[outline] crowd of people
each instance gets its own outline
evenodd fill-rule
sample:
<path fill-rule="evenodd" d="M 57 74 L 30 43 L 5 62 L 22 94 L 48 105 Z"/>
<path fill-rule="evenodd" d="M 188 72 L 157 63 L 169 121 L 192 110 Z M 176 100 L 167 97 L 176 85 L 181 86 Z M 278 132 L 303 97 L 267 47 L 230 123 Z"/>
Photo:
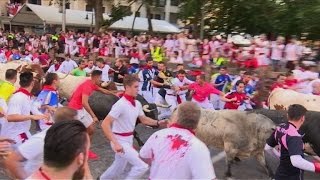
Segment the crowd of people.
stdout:
<path fill-rule="evenodd" d="M 37 35 L 26 33 L 11 33 L 0 31 L 0 63 L 8 63 L 19 60 L 38 65 L 46 72 L 45 81 L 39 94 L 31 94 L 35 81 L 33 74 L 29 72 L 18 73 L 16 69 L 8 69 L 5 73 L 5 80 L 0 83 L 0 113 L 1 129 L 0 150 L 6 168 L 11 177 L 21 179 L 51 179 L 92 178 L 88 164 L 88 159 L 98 159 L 97 155 L 89 149 L 95 125 L 99 120 L 89 104 L 89 97 L 95 91 L 121 97 L 112 107 L 111 111 L 102 123 L 102 129 L 116 154 L 114 163 L 101 175 L 100 179 L 113 179 L 122 173 L 128 162 L 133 166 L 126 178 L 140 178 L 148 169 L 148 162 L 151 163 L 150 178 L 186 178 L 211 179 L 216 178 L 210 159 L 209 149 L 193 135 L 200 118 L 200 108 L 216 110 L 225 109 L 242 110 L 254 108 L 256 104 L 253 100 L 260 77 L 255 69 L 272 67 L 275 72 L 286 68 L 287 72 L 278 75 L 269 92 L 277 88 L 291 89 L 299 92 L 320 95 L 320 84 L 317 66 L 318 47 L 307 43 L 299 43 L 292 37 L 286 44 L 284 38 L 279 36 L 275 41 L 269 41 L 265 35 L 250 39 L 251 45 L 235 44 L 231 37 L 215 36 L 210 39 L 199 40 L 188 34 L 168 35 L 164 38 L 155 36 L 142 35 L 130 37 L 120 33 L 75 33 L 71 31 L 65 33 Z M 89 77 L 75 89 L 66 108 L 61 104 L 58 89 L 60 81 L 58 73 Z M 156 127 L 170 127 L 153 134 L 139 152 L 133 148 L 133 134 L 137 118 L 145 125 Z M 166 104 L 168 108 L 158 107 L 160 121 L 145 116 L 140 102 L 134 99 L 140 93 L 149 103 Z M 207 81 L 203 72 L 204 65 L 211 65 L 219 71 L 211 76 L 211 80 Z M 239 74 L 229 74 L 227 65 L 231 63 L 236 64 L 240 70 Z M 294 125 L 303 118 L 305 113 L 302 108 L 300 115 L 289 114 Z M 103 83 L 115 82 L 118 91 L 113 91 L 103 88 Z M 40 132 L 33 135 L 30 134 L 31 121 L 36 121 Z M 316 163 L 313 169 L 309 163 L 307 170 L 319 172 L 320 166 Z M 268 147 L 274 147 L 276 139 L 269 138 Z M 172 164 L 171 156 L 180 156 L 179 161 Z M 114 64 L 105 60 L 110 57 L 115 58 Z M 14 88 L 19 75 L 19 89 Z M 167 68 L 169 64 L 174 64 L 174 69 Z M 169 148 L 169 141 L 176 144 Z M 308 86 L 312 81 L 316 81 L 312 86 Z M 173 166 L 182 168 L 177 171 Z M 171 116 L 170 122 L 165 120 Z"/>

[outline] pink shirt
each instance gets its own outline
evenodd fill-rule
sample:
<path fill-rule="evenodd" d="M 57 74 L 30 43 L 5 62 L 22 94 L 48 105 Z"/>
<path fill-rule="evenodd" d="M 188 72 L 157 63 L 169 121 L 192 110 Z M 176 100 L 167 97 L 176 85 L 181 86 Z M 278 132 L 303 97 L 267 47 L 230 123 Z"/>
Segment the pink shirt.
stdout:
<path fill-rule="evenodd" d="M 98 89 L 98 87 L 95 83 L 94 85 L 91 80 L 86 80 L 86 81 L 79 85 L 74 92 L 68 105 L 71 108 L 77 110 L 79 110 L 83 108 L 82 99 L 82 95 L 86 95 L 90 96 L 92 93 L 94 91 Z"/>
<path fill-rule="evenodd" d="M 219 95 L 220 93 L 220 91 L 218 90 L 209 83 L 204 83 L 202 87 L 199 83 L 194 83 L 190 85 L 189 88 L 190 89 L 195 91 L 192 97 L 196 100 L 196 101 L 201 102 L 207 99 L 210 94 L 215 94 Z"/>

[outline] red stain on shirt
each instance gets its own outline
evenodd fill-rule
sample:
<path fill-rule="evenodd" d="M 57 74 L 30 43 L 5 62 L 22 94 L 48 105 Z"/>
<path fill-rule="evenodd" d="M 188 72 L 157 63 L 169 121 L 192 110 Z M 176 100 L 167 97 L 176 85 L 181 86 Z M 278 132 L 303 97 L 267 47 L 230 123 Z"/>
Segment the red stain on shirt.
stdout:
<path fill-rule="evenodd" d="M 178 150 L 182 147 L 186 147 L 188 146 L 188 142 L 184 140 L 181 137 L 183 136 L 179 135 L 176 134 L 175 136 L 169 135 L 168 138 L 171 139 L 172 143 L 171 149 L 174 150 Z"/>

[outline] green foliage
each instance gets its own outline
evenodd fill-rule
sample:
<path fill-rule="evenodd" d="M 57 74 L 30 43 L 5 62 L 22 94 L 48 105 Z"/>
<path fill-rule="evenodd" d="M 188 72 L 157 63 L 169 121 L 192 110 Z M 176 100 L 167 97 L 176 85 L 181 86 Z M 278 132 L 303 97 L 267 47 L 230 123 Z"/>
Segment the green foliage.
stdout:
<path fill-rule="evenodd" d="M 228 33 L 235 31 L 239 31 L 252 34 L 267 33 L 273 33 L 287 35 L 299 35 L 302 33 L 308 33 L 311 38 L 319 38 L 320 22 L 319 16 L 320 14 L 320 0 L 208 0 L 204 1 L 192 0 L 184 0 L 180 6 L 180 18 L 184 20 L 189 20 L 192 25 L 193 23 L 195 28 L 199 28 L 199 25 L 202 18 L 201 11 L 203 11 L 205 15 L 205 25 L 210 26 L 210 30 L 215 30 Z"/>
<path fill-rule="evenodd" d="M 120 6 L 119 4 L 117 5 L 113 5 L 111 9 L 110 19 L 104 21 L 103 26 L 109 26 L 115 22 L 122 19 L 123 17 L 128 16 L 132 14 L 129 6 Z"/>

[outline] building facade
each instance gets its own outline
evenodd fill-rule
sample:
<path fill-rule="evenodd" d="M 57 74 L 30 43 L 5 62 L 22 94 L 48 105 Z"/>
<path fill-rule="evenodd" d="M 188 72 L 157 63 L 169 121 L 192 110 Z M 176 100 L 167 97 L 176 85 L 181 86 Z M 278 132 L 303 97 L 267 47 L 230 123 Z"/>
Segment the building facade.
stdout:
<path fill-rule="evenodd" d="M 171 23 L 175 24 L 178 22 L 179 2 L 182 0 L 153 0 L 153 3 L 151 5 L 151 11 L 153 19 L 165 20 Z M 61 0 L 0 0 L 0 16 L 4 19 L 11 16 L 12 17 L 19 8 L 19 6 L 27 2 L 33 4 L 48 6 L 54 6 L 59 7 L 58 2 Z M 127 3 L 130 0 L 115 0 L 111 1 L 103 0 L 103 6 L 104 12 L 109 14 L 111 11 L 113 5 L 130 6 L 132 14 L 136 14 L 140 17 L 146 17 L 146 9 L 144 5 L 137 13 L 137 11 L 142 2 L 136 2 L 132 4 Z M 70 2 L 66 6 L 67 9 L 72 9 L 86 11 L 92 11 L 93 8 L 87 2 L 87 0 L 65 0 Z"/>

